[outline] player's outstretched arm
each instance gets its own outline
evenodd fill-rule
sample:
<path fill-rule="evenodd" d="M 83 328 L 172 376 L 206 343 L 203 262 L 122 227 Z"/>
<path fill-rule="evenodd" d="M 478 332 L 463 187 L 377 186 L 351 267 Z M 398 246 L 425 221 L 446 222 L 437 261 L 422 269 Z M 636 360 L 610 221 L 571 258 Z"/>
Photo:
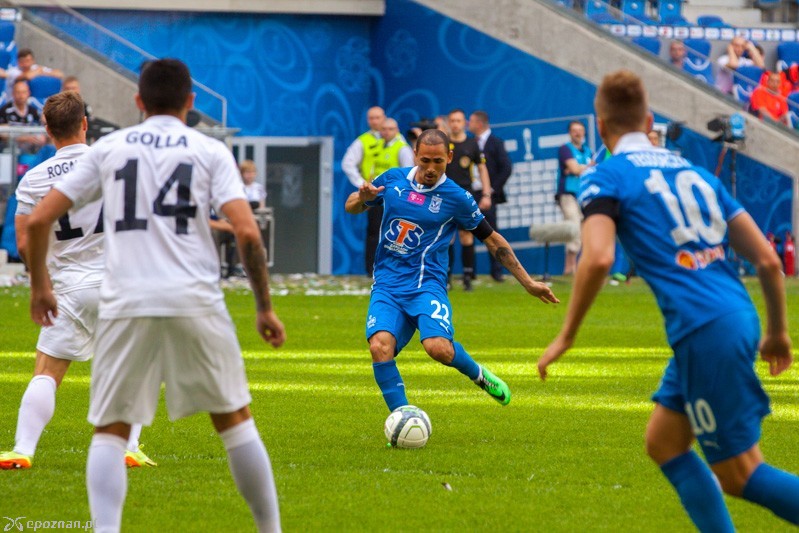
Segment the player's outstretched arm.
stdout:
<path fill-rule="evenodd" d="M 494 230 L 490 235 L 483 240 L 489 252 L 515 277 L 528 293 L 538 298 L 545 303 L 560 303 L 559 299 L 555 296 L 550 287 L 543 283 L 537 282 L 532 279 L 518 260 L 510 245 L 505 238 Z"/>
<path fill-rule="evenodd" d="M 386 186 L 375 187 L 372 183 L 364 182 L 360 186 L 358 191 L 353 192 L 347 199 L 345 205 L 345 211 L 351 214 L 359 214 L 365 212 L 369 207 L 363 202 L 375 200 L 380 192 L 384 190 Z"/>
<path fill-rule="evenodd" d="M 263 339 L 276 347 L 280 346 L 286 341 L 286 335 L 284 327 L 272 308 L 269 288 L 267 260 L 260 233 L 247 200 L 237 199 L 226 203 L 220 208 L 232 226 L 242 263 L 247 274 L 256 302 L 256 327 Z"/>
<path fill-rule="evenodd" d="M 769 363 L 771 375 L 777 375 L 789 368 L 792 362 L 791 343 L 788 333 L 786 304 L 783 274 L 780 260 L 748 213 L 743 212 L 730 221 L 728 225 L 730 243 L 736 251 L 755 266 L 762 289 L 766 307 L 767 327 L 760 346 L 761 357 Z"/>
<path fill-rule="evenodd" d="M 49 237 L 53 223 L 66 213 L 72 207 L 73 203 L 68 197 L 58 190 L 51 190 L 35 208 L 27 218 L 26 224 L 27 234 L 27 257 L 31 283 L 31 301 L 30 310 L 32 320 L 39 325 L 46 326 L 52 325 L 52 319 L 58 315 L 56 300 L 53 294 L 51 282 L 46 265 L 46 259 L 49 246 Z"/>
<path fill-rule="evenodd" d="M 538 362 L 538 371 L 542 380 L 548 376 L 547 367 L 562 356 L 572 345 L 581 324 L 601 288 L 614 261 L 615 247 L 615 223 L 609 216 L 596 214 L 585 219 L 582 228 L 582 255 L 575 272 L 574 283 L 565 321 L 558 335 L 547 348 Z"/>

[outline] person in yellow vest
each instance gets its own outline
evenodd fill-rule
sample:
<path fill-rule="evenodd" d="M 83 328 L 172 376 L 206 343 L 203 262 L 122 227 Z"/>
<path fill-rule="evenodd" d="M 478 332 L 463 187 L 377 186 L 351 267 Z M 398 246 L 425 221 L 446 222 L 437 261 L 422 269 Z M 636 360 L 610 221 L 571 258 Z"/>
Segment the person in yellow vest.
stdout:
<path fill-rule="evenodd" d="M 383 151 L 384 143 L 380 133 L 380 129 L 385 119 L 385 112 L 381 107 L 373 106 L 367 112 L 367 122 L 370 130 L 363 133 L 349 146 L 342 160 L 342 169 L 354 187 L 358 190 L 362 183 L 372 181 L 378 174 L 377 163 Z M 372 276 L 376 248 L 379 240 L 379 232 L 382 215 L 382 209 L 369 209 L 365 250 L 365 264 L 367 275 Z"/>
<path fill-rule="evenodd" d="M 384 144 L 383 152 L 378 158 L 375 166 L 376 172 L 376 176 L 381 174 L 390 168 L 403 167 L 411 167 L 415 166 L 415 160 L 413 151 L 408 143 L 399 132 L 398 124 L 394 118 L 386 118 L 381 127 L 380 131 Z"/>

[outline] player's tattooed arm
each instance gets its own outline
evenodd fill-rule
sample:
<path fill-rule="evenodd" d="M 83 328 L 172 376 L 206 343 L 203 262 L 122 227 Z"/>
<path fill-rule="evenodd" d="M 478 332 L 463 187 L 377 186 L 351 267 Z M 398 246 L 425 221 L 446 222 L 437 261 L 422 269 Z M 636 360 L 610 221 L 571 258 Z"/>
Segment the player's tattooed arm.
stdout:
<path fill-rule="evenodd" d="M 286 341 L 286 334 L 284 326 L 272 308 L 270 296 L 266 253 L 262 244 L 260 231 L 253 217 L 248 203 L 243 199 L 232 200 L 221 206 L 221 211 L 230 222 L 233 228 L 242 263 L 247 273 L 256 303 L 256 329 L 263 339 L 275 347 L 281 346 Z"/>
<path fill-rule="evenodd" d="M 538 298 L 545 303 L 559 303 L 558 299 L 546 284 L 537 282 L 532 279 L 521 264 L 506 239 L 494 230 L 490 235 L 483 240 L 489 252 L 515 277 L 528 293 Z"/>
<path fill-rule="evenodd" d="M 501 246 L 494 251 L 494 257 L 506 268 L 511 271 L 519 267 L 519 263 L 515 255 L 512 250 L 508 247 Z"/>
<path fill-rule="evenodd" d="M 242 244 L 241 253 L 243 263 L 255 297 L 257 310 L 260 311 L 267 311 L 272 309 L 269 288 L 266 252 L 261 242 L 255 241 L 249 241 Z"/>

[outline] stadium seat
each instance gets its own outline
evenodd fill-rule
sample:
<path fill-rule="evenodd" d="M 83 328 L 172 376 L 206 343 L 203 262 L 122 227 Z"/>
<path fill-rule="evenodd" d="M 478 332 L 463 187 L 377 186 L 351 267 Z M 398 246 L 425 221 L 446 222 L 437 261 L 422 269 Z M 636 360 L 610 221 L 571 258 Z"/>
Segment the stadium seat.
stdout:
<path fill-rule="evenodd" d="M 573 8 L 574 6 L 574 0 L 555 0 L 556 3 L 561 5 L 564 7 L 569 8 Z"/>
<path fill-rule="evenodd" d="M 799 64 L 799 42 L 786 42 L 779 45 L 778 44 L 777 51 L 778 60 L 776 66 L 778 70 L 783 70 L 793 64 Z"/>
<path fill-rule="evenodd" d="M 673 26 L 689 27 L 693 25 L 686 19 L 680 15 L 672 15 L 665 18 L 661 19 L 661 24 Z"/>
<path fill-rule="evenodd" d="M 643 23 L 649 25 L 656 23 L 646 15 L 646 0 L 622 0 L 620 7 L 623 13 L 625 22 L 629 24 L 639 24 Z"/>
<path fill-rule="evenodd" d="M 712 62 L 710 58 L 711 48 L 710 42 L 704 39 L 688 39 L 684 41 L 686 48 L 686 56 L 684 64 L 684 70 L 693 76 L 704 81 L 710 85 L 714 85 L 714 79 L 712 67 Z"/>
<path fill-rule="evenodd" d="M 681 0 L 660 0 L 658 6 L 658 17 L 661 23 L 670 24 L 669 20 L 677 20 L 681 19 L 684 21 L 682 17 L 681 10 L 682 5 Z"/>
<path fill-rule="evenodd" d="M 588 0 L 585 5 L 585 15 L 592 19 L 596 21 L 594 18 L 595 15 L 606 14 L 610 14 L 610 8 L 608 4 L 602 0 Z"/>
<path fill-rule="evenodd" d="M 646 5 L 644 0 L 623 0 L 621 4 L 621 10 L 625 15 L 629 15 L 637 19 L 642 20 L 646 19 Z"/>
<path fill-rule="evenodd" d="M 35 100 L 34 105 L 41 104 L 37 106 L 42 108 L 47 98 L 61 91 L 61 79 L 49 76 L 39 76 L 30 80 L 29 83 L 32 99 Z"/>
<path fill-rule="evenodd" d="M 789 108 L 789 117 L 791 124 L 794 129 L 799 130 L 799 91 L 792 93 L 787 97 Z"/>
<path fill-rule="evenodd" d="M 621 24 L 621 21 L 617 20 L 611 13 L 607 12 L 605 13 L 596 13 L 589 16 L 590 20 L 598 24 Z"/>
<path fill-rule="evenodd" d="M 762 9 L 772 9 L 780 6 L 783 0 L 756 0 L 756 7 Z"/>
<path fill-rule="evenodd" d="M 0 68 L 7 69 L 10 64 L 11 60 L 11 53 L 5 50 L 0 49 Z"/>
<path fill-rule="evenodd" d="M 661 44 L 660 40 L 658 38 L 648 37 L 636 37 L 631 41 L 635 44 L 648 51 L 656 56 L 658 56 L 660 52 Z"/>
<path fill-rule="evenodd" d="M 733 88 L 733 95 L 736 100 L 748 105 L 752 93 L 754 89 L 759 83 L 765 69 L 753 66 L 741 66 L 733 74 L 734 83 Z"/>
<path fill-rule="evenodd" d="M 727 28 L 732 26 L 724 22 L 722 18 L 718 16 L 714 15 L 702 15 L 697 18 L 697 25 L 702 27 L 721 28 Z"/>
<path fill-rule="evenodd" d="M 0 50 L 10 50 L 14 43 L 15 29 L 14 23 L 6 21 L 0 21 Z"/>

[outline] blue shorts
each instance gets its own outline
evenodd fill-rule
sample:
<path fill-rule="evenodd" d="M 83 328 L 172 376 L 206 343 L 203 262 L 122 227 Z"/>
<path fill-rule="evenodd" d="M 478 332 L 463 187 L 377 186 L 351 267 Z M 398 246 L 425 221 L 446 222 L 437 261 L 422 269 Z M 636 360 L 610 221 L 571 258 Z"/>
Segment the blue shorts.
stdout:
<path fill-rule="evenodd" d="M 379 291 L 373 291 L 367 315 L 366 332 L 367 340 L 378 331 L 387 331 L 396 338 L 396 355 L 407 345 L 418 328 L 421 340 L 433 337 L 443 337 L 452 341 L 454 332 L 451 322 L 452 318 L 451 307 L 446 290 L 433 288 L 409 295 L 394 295 Z"/>
<path fill-rule="evenodd" d="M 671 410 L 687 415 L 695 435 L 709 463 L 713 464 L 737 456 L 759 442 L 762 418 L 770 413 L 769 400 L 754 370 L 754 362 L 757 355 L 760 335 L 760 324 L 757 315 L 751 311 L 739 311 L 719 318 L 701 327 L 676 343 L 673 356 L 669 362 L 659 388 L 651 399 Z"/>

